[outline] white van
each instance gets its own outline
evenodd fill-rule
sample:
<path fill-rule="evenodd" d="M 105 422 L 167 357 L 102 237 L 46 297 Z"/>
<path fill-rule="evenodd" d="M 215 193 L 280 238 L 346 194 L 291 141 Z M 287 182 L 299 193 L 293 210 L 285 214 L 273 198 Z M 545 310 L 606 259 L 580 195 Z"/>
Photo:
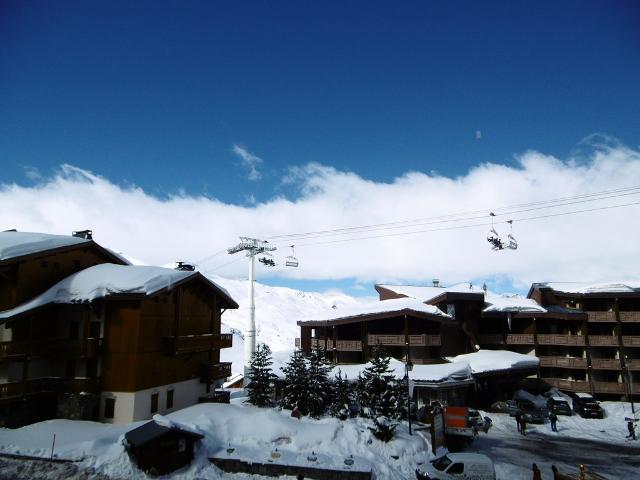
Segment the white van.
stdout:
<path fill-rule="evenodd" d="M 496 476 L 494 466 L 492 460 L 487 455 L 471 453 L 449 453 L 434 460 L 416 470 L 416 479 L 421 480 L 495 480 Z"/>

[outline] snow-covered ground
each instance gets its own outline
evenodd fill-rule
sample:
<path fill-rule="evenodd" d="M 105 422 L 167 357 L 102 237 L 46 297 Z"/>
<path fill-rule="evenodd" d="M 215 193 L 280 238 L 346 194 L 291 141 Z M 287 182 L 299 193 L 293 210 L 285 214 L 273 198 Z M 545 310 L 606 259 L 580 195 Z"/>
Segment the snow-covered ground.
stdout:
<path fill-rule="evenodd" d="M 256 461 L 268 461 L 276 447 L 281 456 L 277 461 L 298 464 L 308 464 L 311 455 L 317 458 L 312 465 L 344 469 L 344 459 L 352 454 L 355 461 L 353 468 L 372 469 L 378 479 L 412 479 L 415 467 L 431 457 L 428 439 L 419 432 L 409 437 L 406 423 L 399 425 L 395 439 L 385 444 L 376 439 L 368 428 L 370 422 L 363 419 L 350 419 L 344 422 L 333 418 L 296 420 L 286 411 L 256 408 L 242 403 L 241 397 L 231 405 L 201 404 L 167 415 L 166 419 L 205 435 L 190 466 L 175 473 L 171 478 L 262 478 L 248 475 L 225 475 L 208 461 L 208 456 L 225 455 Z M 536 462 L 543 472 L 543 478 L 550 478 L 551 464 L 555 464 L 563 471 L 576 471 L 578 464 L 583 463 L 611 480 L 637 478 L 640 449 L 640 441 L 627 441 L 624 417 L 630 415 L 630 406 L 616 402 L 602 402 L 608 416 L 602 420 L 560 416 L 557 433 L 551 432 L 549 425 L 529 425 L 527 437 L 518 434 L 514 419 L 507 414 L 481 413 L 492 418 L 493 428 L 473 443 L 468 450 L 488 454 L 495 462 L 498 479 L 515 480 L 531 478 L 531 463 Z M 146 478 L 132 463 L 121 444 L 125 432 L 139 425 L 114 426 L 91 422 L 52 420 L 14 430 L 0 429 L 0 449 L 4 453 L 49 457 L 54 433 L 56 437 L 55 457 L 80 460 L 77 464 L 80 471 L 87 469 L 114 478 Z M 228 448 L 234 448 L 232 454 L 226 453 Z"/>

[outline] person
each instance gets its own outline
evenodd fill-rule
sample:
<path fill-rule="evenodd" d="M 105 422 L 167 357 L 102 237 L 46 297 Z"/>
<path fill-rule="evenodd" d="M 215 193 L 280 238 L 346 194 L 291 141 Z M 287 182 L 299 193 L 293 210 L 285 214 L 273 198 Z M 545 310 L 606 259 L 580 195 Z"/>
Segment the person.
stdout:
<path fill-rule="evenodd" d="M 633 421 L 629 420 L 627 425 L 629 433 L 629 435 L 625 438 L 631 438 L 636 441 L 635 428 Z"/>
<path fill-rule="evenodd" d="M 559 473 L 558 468 L 554 465 L 551 466 L 551 467 L 553 474 L 553 480 L 559 480 Z"/>
<path fill-rule="evenodd" d="M 549 418 L 551 426 L 551 428 L 553 432 L 557 432 L 557 426 L 556 424 L 558 416 L 553 412 L 550 412 L 549 414 Z"/>
<path fill-rule="evenodd" d="M 487 416 L 484 417 L 483 429 L 484 433 L 488 433 L 492 425 L 492 419 Z"/>
<path fill-rule="evenodd" d="M 523 415 L 521 421 L 520 430 L 522 435 L 526 435 L 526 421 Z"/>
<path fill-rule="evenodd" d="M 291 417 L 298 418 L 296 419 L 300 420 L 302 415 L 300 410 L 296 404 L 291 414 Z"/>
<path fill-rule="evenodd" d="M 521 429 L 522 415 L 519 409 L 517 412 L 516 410 L 515 420 L 516 418 L 518 432 L 520 432 L 521 434 Z"/>
<path fill-rule="evenodd" d="M 539 469 L 535 463 L 533 463 L 532 466 L 532 474 L 533 472 L 532 480 L 541 480 L 541 473 Z"/>

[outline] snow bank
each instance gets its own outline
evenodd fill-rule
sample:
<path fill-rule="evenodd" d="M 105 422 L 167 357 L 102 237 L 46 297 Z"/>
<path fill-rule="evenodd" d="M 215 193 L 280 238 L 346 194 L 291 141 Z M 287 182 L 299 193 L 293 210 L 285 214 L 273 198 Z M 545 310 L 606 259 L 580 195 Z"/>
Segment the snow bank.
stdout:
<path fill-rule="evenodd" d="M 485 305 L 484 312 L 539 312 L 543 313 L 548 311 L 538 304 L 535 300 L 518 295 L 501 295 L 490 292 L 487 292 L 485 296 Z"/>
<path fill-rule="evenodd" d="M 533 284 L 540 288 L 547 287 L 559 292 L 580 294 L 603 293 L 627 293 L 640 292 L 640 281 L 615 281 L 611 282 L 594 283 L 578 282 L 547 282 Z"/>
<path fill-rule="evenodd" d="M 497 350 L 482 350 L 472 353 L 459 355 L 455 357 L 449 357 L 448 359 L 454 362 L 467 362 L 470 366 L 473 373 L 476 374 L 486 372 L 504 370 L 514 368 L 537 368 L 539 365 L 539 359 L 534 356 L 516 353 L 516 352 Z"/>
<path fill-rule="evenodd" d="M 6 260 L 58 248 L 90 242 L 90 240 L 77 237 L 62 235 L 53 235 L 40 233 L 24 232 L 10 232 L 0 232 L 0 261 Z"/>

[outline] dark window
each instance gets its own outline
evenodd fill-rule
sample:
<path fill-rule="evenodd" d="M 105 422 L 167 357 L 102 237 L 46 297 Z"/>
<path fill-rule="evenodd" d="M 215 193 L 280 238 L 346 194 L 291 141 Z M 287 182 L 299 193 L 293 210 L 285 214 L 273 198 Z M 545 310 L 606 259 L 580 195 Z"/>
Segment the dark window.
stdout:
<path fill-rule="evenodd" d="M 98 367 L 98 363 L 97 359 L 89 359 L 86 363 L 86 376 L 89 378 L 93 378 L 97 377 Z"/>
<path fill-rule="evenodd" d="M 447 471 L 448 474 L 462 474 L 464 469 L 464 464 L 462 463 L 454 463 Z"/>
<path fill-rule="evenodd" d="M 115 402 L 115 398 L 105 398 L 104 409 L 104 417 L 107 418 L 114 418 Z"/>
<path fill-rule="evenodd" d="M 150 412 L 152 413 L 156 413 L 158 410 L 158 393 L 153 393 L 151 396 L 151 403 Z"/>
<path fill-rule="evenodd" d="M 92 321 L 90 324 L 90 328 L 89 337 L 92 338 L 100 338 L 101 324 L 101 322 L 97 321 Z"/>
<path fill-rule="evenodd" d="M 171 389 L 167 391 L 166 402 L 166 408 L 168 409 L 173 408 L 174 392 L 174 391 L 175 390 Z"/>
<path fill-rule="evenodd" d="M 79 337 L 79 322 L 75 321 L 70 322 L 69 333 L 69 338 L 72 339 L 78 339 Z"/>
<path fill-rule="evenodd" d="M 75 377 L 76 364 L 74 359 L 68 359 L 66 363 L 65 373 L 66 377 Z"/>

